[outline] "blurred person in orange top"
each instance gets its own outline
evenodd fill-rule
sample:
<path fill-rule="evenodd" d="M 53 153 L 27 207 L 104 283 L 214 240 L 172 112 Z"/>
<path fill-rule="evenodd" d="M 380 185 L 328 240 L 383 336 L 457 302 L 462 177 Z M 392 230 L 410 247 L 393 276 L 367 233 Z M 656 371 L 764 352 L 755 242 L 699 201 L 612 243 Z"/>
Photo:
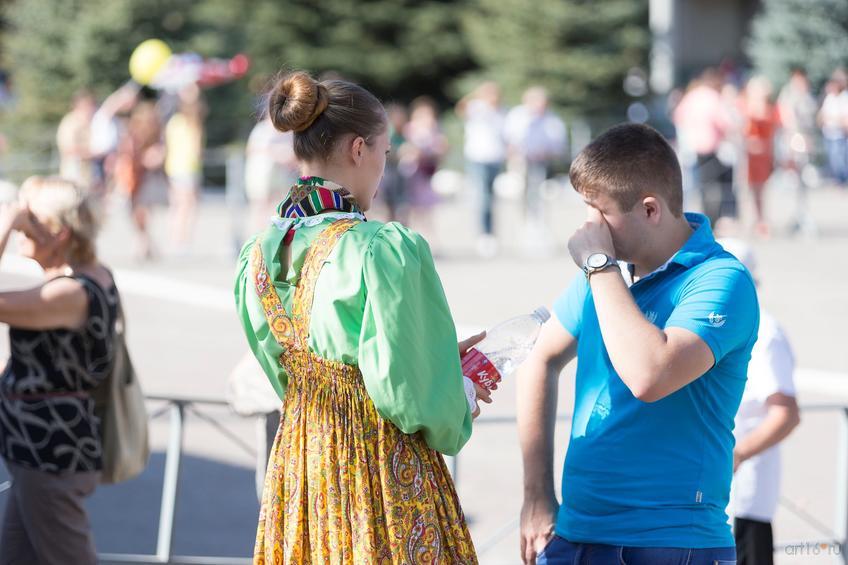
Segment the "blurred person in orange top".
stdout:
<path fill-rule="evenodd" d="M 130 202 L 131 217 L 137 233 L 136 256 L 138 260 L 150 260 L 155 256 L 148 226 L 151 207 L 165 203 L 167 198 L 167 181 L 162 170 L 165 159 L 165 147 L 162 141 L 162 127 L 160 115 L 154 103 L 150 101 L 143 101 L 136 105 L 131 114 L 127 125 L 127 129 L 118 146 L 115 170 L 115 181 L 118 189 L 126 195 Z"/>
<path fill-rule="evenodd" d="M 765 77 L 755 76 L 748 81 L 741 98 L 741 106 L 744 123 L 743 131 L 747 169 L 747 181 L 753 197 L 756 217 L 756 233 L 762 237 L 769 236 L 769 226 L 766 220 L 764 205 L 764 193 L 765 185 L 774 170 L 774 144 L 775 136 L 780 125 L 780 119 L 776 105 L 771 100 L 772 88 L 770 82 Z"/>

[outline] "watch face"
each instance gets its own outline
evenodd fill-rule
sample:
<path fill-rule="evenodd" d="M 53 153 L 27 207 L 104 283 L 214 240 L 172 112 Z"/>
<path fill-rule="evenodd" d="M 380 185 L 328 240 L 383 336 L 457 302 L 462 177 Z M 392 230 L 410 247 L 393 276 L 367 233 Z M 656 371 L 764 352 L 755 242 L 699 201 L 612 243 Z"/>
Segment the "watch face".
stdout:
<path fill-rule="evenodd" d="M 603 266 L 607 263 L 607 255 L 600 253 L 594 253 L 588 257 L 587 261 L 587 265 L 591 268 L 599 268 Z"/>

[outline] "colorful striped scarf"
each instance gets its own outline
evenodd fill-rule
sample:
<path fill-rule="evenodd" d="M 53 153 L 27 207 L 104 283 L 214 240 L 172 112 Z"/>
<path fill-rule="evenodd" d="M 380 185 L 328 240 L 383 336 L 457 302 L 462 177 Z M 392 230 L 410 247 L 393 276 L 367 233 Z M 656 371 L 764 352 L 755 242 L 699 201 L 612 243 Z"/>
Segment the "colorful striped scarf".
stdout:
<path fill-rule="evenodd" d="M 347 189 L 333 182 L 314 176 L 304 176 L 299 178 L 297 184 L 291 187 L 288 197 L 280 204 L 277 210 L 279 216 L 283 218 L 294 218 L 314 216 L 329 211 L 336 211 L 354 213 L 362 213 L 355 201 L 353 196 Z"/>

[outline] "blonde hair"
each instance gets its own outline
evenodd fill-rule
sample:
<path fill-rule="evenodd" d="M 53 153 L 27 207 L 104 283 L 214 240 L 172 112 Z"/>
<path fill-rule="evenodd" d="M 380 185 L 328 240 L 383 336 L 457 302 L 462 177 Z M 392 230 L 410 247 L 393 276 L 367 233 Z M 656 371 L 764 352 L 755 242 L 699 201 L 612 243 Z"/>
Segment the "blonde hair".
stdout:
<path fill-rule="evenodd" d="M 77 184 L 70 180 L 56 176 L 33 176 L 25 180 L 20 189 L 19 198 L 53 230 L 67 228 L 70 234 L 67 258 L 71 263 L 86 264 L 96 260 L 95 242 L 100 227 L 92 201 Z"/>

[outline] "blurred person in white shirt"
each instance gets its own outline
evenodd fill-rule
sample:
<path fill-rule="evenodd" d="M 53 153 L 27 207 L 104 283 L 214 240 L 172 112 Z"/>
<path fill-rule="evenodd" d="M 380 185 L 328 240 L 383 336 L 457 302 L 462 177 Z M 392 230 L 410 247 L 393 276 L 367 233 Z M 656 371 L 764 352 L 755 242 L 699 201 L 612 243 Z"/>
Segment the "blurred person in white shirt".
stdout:
<path fill-rule="evenodd" d="M 734 477 L 732 485 L 728 515 L 734 518 L 733 526 L 737 547 L 737 564 L 742 565 L 770 565 L 773 561 L 773 540 L 772 523 L 779 499 L 781 475 L 781 457 L 779 444 L 800 424 L 800 414 L 796 399 L 794 380 L 795 360 L 790 343 L 777 321 L 765 311 L 761 311 L 758 339 L 753 349 L 748 369 L 748 379 L 735 421 Z M 744 241 L 733 238 L 724 238 L 717 241 L 744 264 L 756 279 L 756 259 L 753 251 Z"/>
<path fill-rule="evenodd" d="M 294 154 L 293 141 L 293 134 L 276 130 L 267 115 L 254 126 L 247 141 L 245 167 L 245 191 L 249 204 L 252 229 L 263 229 L 268 223 L 270 218 L 274 213 L 275 206 L 282 200 L 287 192 L 297 181 L 297 162 Z"/>
<path fill-rule="evenodd" d="M 62 177 L 75 182 L 82 186 L 89 187 L 92 177 L 92 157 L 89 146 L 91 122 L 97 107 L 96 101 L 93 94 L 87 90 L 81 90 L 74 94 L 71 110 L 61 119 L 56 136 L 56 140 L 60 159 L 59 172 Z"/>
<path fill-rule="evenodd" d="M 814 172 L 814 167 L 811 163 L 811 158 L 815 151 L 817 127 L 816 126 L 817 102 L 811 92 L 810 84 L 805 70 L 799 67 L 794 69 L 787 83 L 781 90 L 777 100 L 782 127 L 783 167 L 792 173 L 796 180 L 796 201 L 794 214 L 793 231 L 815 232 L 815 226 L 807 204 L 808 180 L 810 172 Z"/>
<path fill-rule="evenodd" d="M 848 79 L 848 75 L 841 69 L 834 72 L 831 78 L 825 85 L 825 94 L 819 114 L 819 119 L 827 155 L 830 173 L 834 181 L 843 188 L 848 182 L 848 130 Z"/>
<path fill-rule="evenodd" d="M 501 105 L 501 94 L 499 86 L 493 82 L 484 82 L 458 102 L 455 112 L 465 123 L 464 153 L 466 164 L 466 175 L 475 190 L 480 212 L 481 234 L 477 244 L 479 254 L 483 256 L 492 256 L 496 254 L 498 246 L 495 231 L 493 214 L 494 200 L 494 183 L 497 176 L 503 169 L 506 158 L 506 144 L 504 133 L 506 114 Z"/>
<path fill-rule="evenodd" d="M 528 244 L 535 251 L 545 251 L 551 244 L 543 213 L 541 189 L 543 183 L 549 176 L 552 163 L 566 154 L 567 132 L 564 122 L 549 109 L 548 93 L 543 87 L 533 86 L 526 90 L 522 98 L 522 104 L 512 109 L 507 115 L 505 125 L 505 135 L 511 157 L 519 162 L 524 173 L 525 185 L 525 213 L 528 231 Z"/>

